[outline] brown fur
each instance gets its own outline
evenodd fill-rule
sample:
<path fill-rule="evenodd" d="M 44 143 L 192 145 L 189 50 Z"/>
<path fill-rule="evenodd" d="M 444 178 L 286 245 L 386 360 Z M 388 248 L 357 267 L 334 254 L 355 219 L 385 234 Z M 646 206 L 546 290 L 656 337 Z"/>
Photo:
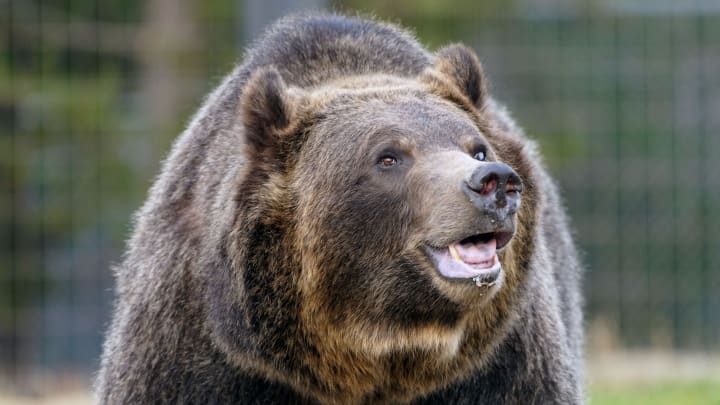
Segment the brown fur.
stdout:
<path fill-rule="evenodd" d="M 209 99 L 174 147 L 138 219 L 125 262 L 118 271 L 118 303 L 106 344 L 97 389 L 99 401 L 110 403 L 478 403 L 582 403 L 581 316 L 578 282 L 580 269 L 556 190 L 535 149 L 502 108 L 489 97 L 481 65 L 472 50 L 456 44 L 429 55 L 409 35 L 389 25 L 335 16 L 307 16 L 285 19 L 275 25 Z M 443 246 L 488 229 L 488 217 L 470 203 L 458 187 L 467 175 L 483 164 L 471 158 L 478 144 L 487 148 L 487 161 L 503 162 L 513 168 L 524 183 L 519 211 L 494 226 L 515 230 L 512 241 L 499 254 L 504 276 L 495 285 L 482 287 L 441 277 L 425 253 L 425 246 Z M 376 164 L 383 152 L 397 154 L 397 165 L 387 171 Z"/>

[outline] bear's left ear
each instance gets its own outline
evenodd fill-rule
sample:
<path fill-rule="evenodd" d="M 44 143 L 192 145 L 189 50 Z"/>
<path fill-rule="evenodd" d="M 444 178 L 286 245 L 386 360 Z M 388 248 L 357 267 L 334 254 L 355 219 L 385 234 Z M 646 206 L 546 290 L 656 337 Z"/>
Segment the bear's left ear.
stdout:
<path fill-rule="evenodd" d="M 445 97 L 452 98 L 452 90 L 439 88 L 443 82 L 450 82 L 475 108 L 482 110 L 485 104 L 487 93 L 482 65 L 473 51 L 464 45 L 458 44 L 453 44 L 440 49 L 436 54 L 435 65 L 425 72 L 424 79 Z"/>
<path fill-rule="evenodd" d="M 245 137 L 247 145 L 252 150 L 251 154 L 257 156 L 269 156 L 275 154 L 284 134 L 292 124 L 298 102 L 297 98 L 289 90 L 280 74 L 274 66 L 264 67 L 253 73 L 242 91 L 240 103 L 240 116 L 245 129 Z"/>

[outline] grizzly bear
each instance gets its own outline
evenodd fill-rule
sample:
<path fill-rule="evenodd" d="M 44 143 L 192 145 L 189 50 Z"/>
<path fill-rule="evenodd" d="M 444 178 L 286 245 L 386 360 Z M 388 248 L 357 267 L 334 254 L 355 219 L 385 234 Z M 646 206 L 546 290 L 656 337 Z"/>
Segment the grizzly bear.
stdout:
<path fill-rule="evenodd" d="M 557 188 L 546 172 L 535 146 L 488 93 L 484 73 L 476 55 L 463 45 L 452 45 L 430 54 L 402 29 L 374 21 L 333 15 L 305 15 L 283 19 L 270 28 L 205 103 L 175 145 L 137 218 L 124 261 L 117 270 L 117 302 L 105 345 L 96 390 L 99 403 L 303 404 L 428 403 L 500 404 L 583 403 L 580 267 Z"/>

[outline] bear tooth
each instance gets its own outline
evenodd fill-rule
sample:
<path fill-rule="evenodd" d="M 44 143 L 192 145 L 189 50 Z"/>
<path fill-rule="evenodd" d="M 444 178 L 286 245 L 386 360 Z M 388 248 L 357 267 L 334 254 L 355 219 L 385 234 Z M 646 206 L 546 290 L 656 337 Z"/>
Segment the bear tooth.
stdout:
<path fill-rule="evenodd" d="M 482 279 L 480 274 L 472 279 L 475 283 L 477 287 L 481 287 L 485 285 L 487 283 L 482 282 Z"/>
<path fill-rule="evenodd" d="M 460 256 L 455 247 L 451 244 L 448 248 L 451 255 L 455 260 L 459 262 L 463 262 L 463 261 Z"/>

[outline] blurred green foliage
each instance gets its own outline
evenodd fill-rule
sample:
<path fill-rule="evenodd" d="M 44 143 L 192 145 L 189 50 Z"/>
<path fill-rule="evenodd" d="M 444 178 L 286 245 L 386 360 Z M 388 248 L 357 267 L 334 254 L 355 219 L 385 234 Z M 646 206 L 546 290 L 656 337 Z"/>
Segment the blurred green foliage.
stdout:
<path fill-rule="evenodd" d="M 152 179 L 172 141 L 207 92 L 232 66 L 238 55 L 235 4 L 224 1 L 190 2 L 185 14 L 195 28 L 189 48 L 160 55 L 174 71 L 173 86 L 183 89 L 180 101 L 173 100 L 172 121 L 158 121 L 147 108 L 146 73 L 156 61 L 145 57 L 151 47 L 174 43 L 156 32 L 155 20 L 148 22 L 151 2 L 78 0 L 68 1 L 11 1 L 0 5 L 0 201 L 0 365 L 13 367 L 25 364 L 65 364 L 88 367 L 97 359 L 103 327 L 112 301 L 110 266 L 118 260 L 128 233 L 132 212 L 140 206 Z"/>

